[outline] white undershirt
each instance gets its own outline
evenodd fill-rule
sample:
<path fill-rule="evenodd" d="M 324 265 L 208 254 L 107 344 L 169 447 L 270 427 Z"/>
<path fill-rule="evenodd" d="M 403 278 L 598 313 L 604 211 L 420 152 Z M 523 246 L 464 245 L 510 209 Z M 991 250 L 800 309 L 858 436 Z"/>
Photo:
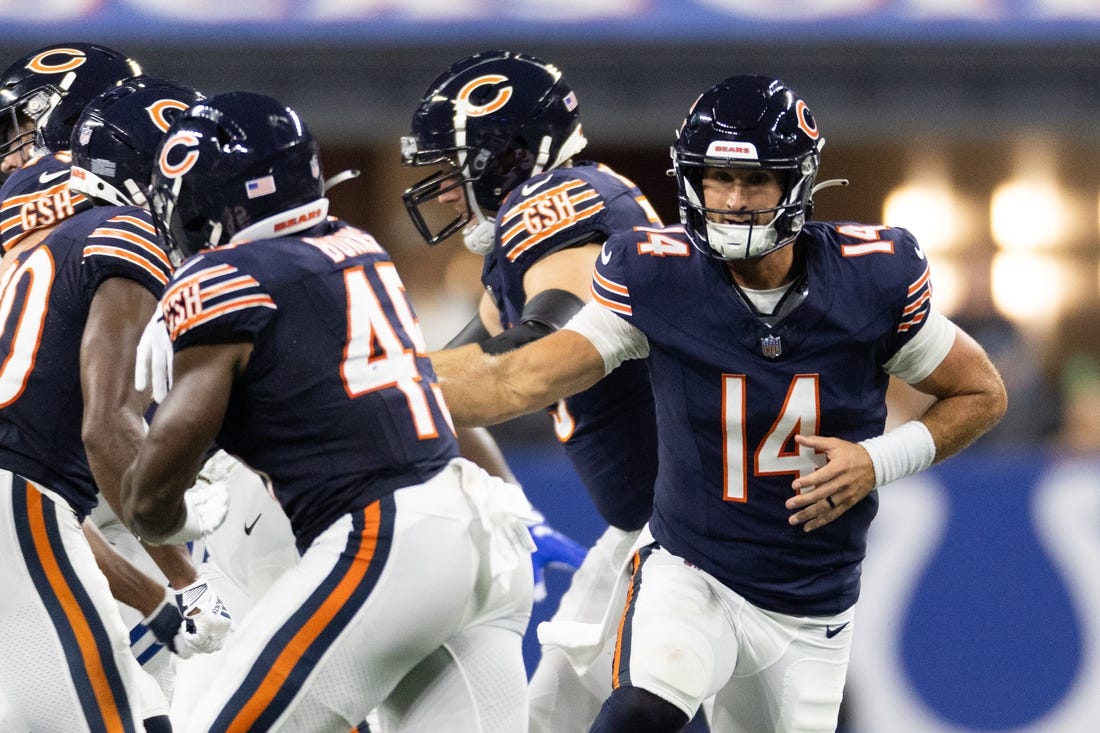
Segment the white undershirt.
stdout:
<path fill-rule="evenodd" d="M 789 282 L 775 288 L 763 290 L 742 287 L 741 290 L 759 314 L 764 315 L 774 315 L 775 309 L 779 302 L 795 283 Z"/>

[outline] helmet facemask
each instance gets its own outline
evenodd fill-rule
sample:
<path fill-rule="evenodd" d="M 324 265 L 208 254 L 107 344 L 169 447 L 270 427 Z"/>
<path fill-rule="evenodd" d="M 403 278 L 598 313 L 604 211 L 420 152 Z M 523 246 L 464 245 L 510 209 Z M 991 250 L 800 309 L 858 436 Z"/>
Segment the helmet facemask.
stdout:
<path fill-rule="evenodd" d="M 60 101 L 60 94 L 39 88 L 33 91 L 23 97 L 0 109 L 0 158 L 34 145 L 38 120 Z M 26 160 L 34 155 L 33 151 L 29 154 L 23 154 Z"/>
<path fill-rule="evenodd" d="M 672 150 L 673 174 L 677 180 L 680 215 L 690 241 L 699 251 L 722 260 L 744 260 L 762 257 L 795 241 L 812 212 L 812 198 L 823 141 L 809 106 L 781 81 L 770 77 L 745 75 L 730 77 L 701 94 L 693 104 L 679 130 Z M 707 168 L 767 171 L 778 175 L 782 191 L 773 209 L 732 211 L 706 208 L 702 180 Z M 721 220 L 742 221 L 750 216 L 751 224 L 726 223 Z"/>
<path fill-rule="evenodd" d="M 809 215 L 808 211 L 819 159 L 816 151 L 799 161 L 797 169 L 785 167 L 748 166 L 729 160 L 678 155 L 673 149 L 673 171 L 678 183 L 681 216 L 690 239 L 700 251 L 720 259 L 743 260 L 761 257 L 792 243 L 801 231 Z M 705 169 L 710 167 L 767 170 L 779 173 L 783 186 L 783 193 L 778 204 L 773 208 L 736 211 L 706 207 L 702 181 Z M 730 216 L 749 217 L 749 222 L 744 224 L 728 223 L 713 220 L 713 215 L 722 218 Z"/>
<path fill-rule="evenodd" d="M 420 234 L 433 245 L 462 230 L 466 247 L 478 254 L 487 254 L 493 246 L 493 218 L 512 190 L 533 176 L 561 165 L 585 146 L 580 127 L 576 98 L 556 68 L 525 54 L 497 51 L 464 58 L 433 82 L 413 118 L 412 135 L 402 139 L 404 165 L 452 164 L 450 170 L 422 180 L 405 192 L 404 201 Z M 444 226 L 431 227 L 419 205 L 461 186 L 466 199 L 465 209 Z"/>
<path fill-rule="evenodd" d="M 466 228 L 469 223 L 477 217 L 471 205 L 474 198 L 467 167 L 459 164 L 458 158 L 465 158 L 466 151 L 450 147 L 445 151 L 418 151 L 416 137 L 406 136 L 402 138 L 402 163 L 407 166 L 434 166 L 439 169 L 408 188 L 402 195 L 402 200 L 418 232 L 431 245 L 438 244 Z M 465 203 L 465 210 L 452 209 L 443 203 L 432 203 L 441 196 L 461 188 Z M 454 210 L 453 218 L 447 219 L 445 212 Z"/>

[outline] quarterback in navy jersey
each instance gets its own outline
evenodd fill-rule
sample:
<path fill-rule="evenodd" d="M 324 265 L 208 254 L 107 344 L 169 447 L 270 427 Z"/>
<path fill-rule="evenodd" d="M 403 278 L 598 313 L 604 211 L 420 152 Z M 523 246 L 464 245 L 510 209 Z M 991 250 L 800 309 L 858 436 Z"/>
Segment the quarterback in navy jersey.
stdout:
<path fill-rule="evenodd" d="M 915 240 L 905 230 L 848 223 L 809 223 L 822 139 L 810 107 L 779 79 L 736 75 L 702 93 L 688 112 L 672 150 L 682 226 L 622 233 L 606 242 L 593 274 L 593 300 L 563 330 L 497 358 L 467 347 L 434 355 L 442 388 L 458 424 L 490 424 L 587 387 L 629 359 L 647 360 L 656 397 L 660 451 L 653 515 L 638 544 L 620 593 L 621 605 L 604 620 L 618 631 L 613 690 L 591 731 L 678 731 L 706 697 L 714 695 L 711 725 L 718 730 L 832 731 L 836 727 L 850 648 L 867 528 L 877 508 L 877 488 L 960 451 L 1000 419 L 1007 401 L 1000 377 L 980 346 L 932 307 L 929 265 Z M 888 375 L 895 375 L 937 399 L 923 415 L 883 435 Z M 574 659 L 583 665 L 588 650 L 574 643 Z"/>
<path fill-rule="evenodd" d="M 476 317 L 448 346 L 476 343 L 491 354 L 512 349 L 559 328 L 590 299 L 591 269 L 603 243 L 612 235 L 639 227 L 660 227 L 660 219 L 636 185 L 603 164 L 573 159 L 585 146 L 577 97 L 558 68 L 534 56 L 506 51 L 489 51 L 461 59 L 429 85 L 412 120 L 411 135 L 402 140 L 404 163 L 440 169 L 406 191 L 403 199 L 416 227 L 432 245 L 461 230 L 467 248 L 484 258 L 481 280 L 485 290 Z M 591 388 L 560 401 L 551 411 L 556 435 L 607 528 L 583 559 L 554 615 L 556 624 L 600 619 L 624 558 L 651 512 L 657 465 L 655 408 L 646 364 L 635 360 Z M 531 733 L 586 730 L 610 690 L 610 639 L 600 663 L 578 676 L 560 651 L 546 646 L 531 679 Z M 458 215 L 449 221 L 423 206 L 427 202 Z M 503 463 L 492 468 L 498 475 L 510 475 Z M 468 455 L 468 433 L 460 431 Z M 531 531 L 539 542 L 539 527 Z"/>
<path fill-rule="evenodd" d="M 376 707 L 383 725 L 409 730 L 477 729 L 503 732 L 522 729 L 526 718 L 526 681 L 520 645 L 533 602 L 528 553 L 533 549 L 524 522 L 531 509 L 520 491 L 463 460 L 413 311 L 391 258 L 372 236 L 328 216 L 317 144 L 296 111 L 264 95 L 235 91 L 208 99 L 179 116 L 166 133 L 152 178 L 151 199 L 157 225 L 169 246 L 188 258 L 175 272 L 160 303 L 174 348 L 172 388 L 154 416 L 147 439 L 124 479 L 124 520 L 147 540 L 167 536 L 193 521 L 183 491 L 212 440 L 262 475 L 289 519 L 302 559 L 271 584 L 228 643 L 214 679 L 201 689 L 178 691 L 173 709 L 181 729 L 194 730 L 352 730 Z"/>

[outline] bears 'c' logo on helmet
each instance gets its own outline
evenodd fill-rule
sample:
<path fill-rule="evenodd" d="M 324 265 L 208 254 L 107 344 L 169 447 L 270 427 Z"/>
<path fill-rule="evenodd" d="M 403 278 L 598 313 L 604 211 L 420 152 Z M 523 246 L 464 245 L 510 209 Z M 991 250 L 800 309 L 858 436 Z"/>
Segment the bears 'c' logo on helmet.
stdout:
<path fill-rule="evenodd" d="M 162 132 L 167 132 L 172 120 L 167 114 L 172 110 L 181 112 L 187 109 L 188 105 L 181 101 L 174 99 L 160 99 L 145 108 L 155 126 Z"/>
<path fill-rule="evenodd" d="M 821 135 L 812 114 L 804 101 L 798 99 L 795 109 L 797 115 L 799 128 L 811 139 L 815 140 Z"/>
<path fill-rule="evenodd" d="M 78 49 L 68 48 L 54 48 L 36 55 L 27 63 L 25 68 L 35 73 L 48 74 L 64 73 L 75 69 L 84 64 L 87 59 L 84 52 Z M 52 62 L 48 61 L 53 57 L 61 57 Z"/>
<path fill-rule="evenodd" d="M 192 148 L 198 148 L 199 140 L 191 131 L 179 131 L 165 142 L 158 161 L 160 170 L 167 178 L 177 178 L 188 172 L 197 162 L 199 155 L 198 151 Z M 172 151 L 182 146 L 187 150 L 179 162 L 171 162 L 170 158 L 177 157 Z"/>
<path fill-rule="evenodd" d="M 483 86 L 503 83 L 508 81 L 507 77 L 496 74 L 489 74 L 473 79 L 462 87 L 456 96 L 456 102 L 464 102 L 466 115 L 470 117 L 478 117 L 490 114 L 502 108 L 511 98 L 513 91 L 512 86 L 505 86 L 498 89 L 496 97 L 483 104 L 477 105 L 470 103 L 470 98 L 476 89 Z"/>

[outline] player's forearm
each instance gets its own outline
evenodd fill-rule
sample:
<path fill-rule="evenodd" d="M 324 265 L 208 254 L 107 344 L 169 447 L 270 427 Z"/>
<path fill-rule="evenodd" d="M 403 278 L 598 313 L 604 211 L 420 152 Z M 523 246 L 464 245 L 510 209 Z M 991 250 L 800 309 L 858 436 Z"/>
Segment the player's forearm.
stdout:
<path fill-rule="evenodd" d="M 97 564 L 106 577 L 113 597 L 117 600 L 139 611 L 145 616 L 150 615 L 164 599 L 164 588 L 154 579 L 144 573 L 113 549 L 89 518 L 82 523 L 82 528 L 95 557 Z"/>
<path fill-rule="evenodd" d="M 928 428 L 936 445 L 936 463 L 958 453 L 978 439 L 1003 417 L 1005 403 L 994 390 L 980 393 L 954 396 L 934 403 L 920 419 Z"/>
<path fill-rule="evenodd" d="M 183 496 L 190 483 L 179 480 L 178 476 L 162 477 L 139 457 L 123 477 L 120 494 L 121 508 L 119 515 L 127 526 L 146 543 L 151 555 L 169 578 L 173 579 L 171 571 L 176 554 L 169 552 L 164 548 L 152 548 L 147 544 L 156 544 L 170 536 L 186 522 L 186 507 Z M 161 561 L 169 563 L 169 567 L 162 566 Z"/>
<path fill-rule="evenodd" d="M 563 329 L 516 350 L 500 355 L 487 355 L 476 344 L 433 354 L 432 358 L 446 401 L 457 426 L 465 427 L 491 425 L 544 408 L 563 398 L 588 388 L 604 376 L 604 361 L 591 342 L 577 332 Z"/>
<path fill-rule="evenodd" d="M 121 517 L 121 485 L 124 472 L 137 454 L 144 435 L 144 428 L 139 414 L 129 406 L 107 409 L 112 413 L 108 416 L 106 410 L 86 410 L 82 438 L 90 468 L 100 492 L 117 515 Z"/>
<path fill-rule="evenodd" d="M 979 438 L 1002 418 L 1007 408 L 1007 396 L 1004 385 L 996 369 L 983 350 L 972 338 L 960 332 L 955 345 L 944 361 L 925 382 L 915 385 L 921 390 L 939 397 L 920 418 L 931 434 L 936 446 L 936 460 L 940 461 L 959 452 Z"/>
<path fill-rule="evenodd" d="M 431 353 L 431 360 L 447 405 L 456 425 L 460 427 L 476 427 L 489 425 L 504 421 L 510 417 L 508 393 L 504 384 L 498 358 L 484 353 L 478 345 L 470 344 L 462 347 Z M 524 414 L 516 411 L 515 415 Z"/>

